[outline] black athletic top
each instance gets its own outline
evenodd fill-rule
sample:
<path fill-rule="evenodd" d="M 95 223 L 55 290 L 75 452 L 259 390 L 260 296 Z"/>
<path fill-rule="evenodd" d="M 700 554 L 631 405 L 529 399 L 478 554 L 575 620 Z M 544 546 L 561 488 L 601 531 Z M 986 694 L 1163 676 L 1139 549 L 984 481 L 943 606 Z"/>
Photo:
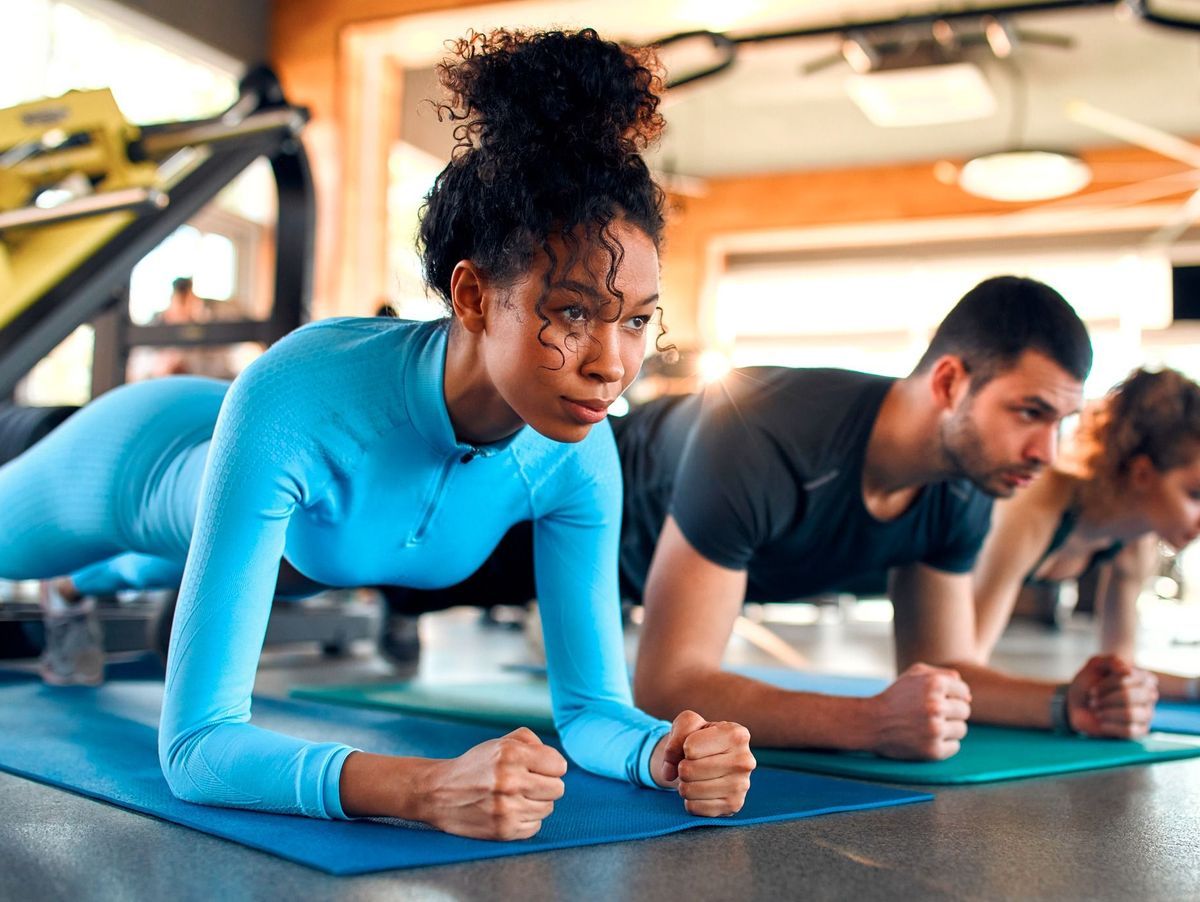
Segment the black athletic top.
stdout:
<path fill-rule="evenodd" d="M 926 485 L 906 511 L 889 522 L 877 521 L 865 508 L 862 497 L 862 471 L 869 434 L 893 379 L 844 370 L 765 367 L 735 370 L 703 394 L 658 399 L 613 422 L 622 462 L 625 494 L 621 562 L 623 586 L 630 597 L 640 598 L 658 536 L 668 511 L 700 554 L 723 567 L 748 570 L 748 601 L 789 600 L 845 586 L 859 576 L 918 561 L 955 574 L 971 570 L 990 523 L 991 500 L 963 478 Z"/>
<path fill-rule="evenodd" d="M 1062 580 L 1037 579 L 1034 575 L 1046 560 L 1063 545 L 1076 526 L 1079 518 L 1079 511 L 1074 508 L 1068 508 L 1063 513 L 1048 546 L 1038 561 L 1030 570 L 1025 581 L 1031 585 L 1055 585 Z M 1096 566 L 1111 560 L 1117 556 L 1124 547 L 1124 543 L 1116 540 L 1111 545 L 1094 552 L 1082 572 L 1084 573 Z"/>

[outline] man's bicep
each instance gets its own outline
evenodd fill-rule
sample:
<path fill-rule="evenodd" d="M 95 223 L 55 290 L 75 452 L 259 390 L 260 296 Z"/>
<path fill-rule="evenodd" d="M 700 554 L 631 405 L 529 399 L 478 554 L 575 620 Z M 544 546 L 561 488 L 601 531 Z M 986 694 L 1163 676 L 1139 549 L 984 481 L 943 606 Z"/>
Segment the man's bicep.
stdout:
<path fill-rule="evenodd" d="M 797 503 L 794 481 L 778 450 L 761 431 L 729 417 L 712 417 L 702 420 L 692 434 L 677 466 L 668 512 L 692 548 L 709 561 L 731 570 L 745 570 L 754 552 L 777 536 L 795 517 Z"/>
<path fill-rule="evenodd" d="M 690 543 L 672 517 L 668 516 L 661 533 L 651 565 L 645 592 L 645 613 L 639 657 L 639 671 L 644 659 L 651 670 L 689 662 L 704 666 L 719 667 L 731 630 L 745 598 L 746 570 L 728 568 L 707 558 Z"/>

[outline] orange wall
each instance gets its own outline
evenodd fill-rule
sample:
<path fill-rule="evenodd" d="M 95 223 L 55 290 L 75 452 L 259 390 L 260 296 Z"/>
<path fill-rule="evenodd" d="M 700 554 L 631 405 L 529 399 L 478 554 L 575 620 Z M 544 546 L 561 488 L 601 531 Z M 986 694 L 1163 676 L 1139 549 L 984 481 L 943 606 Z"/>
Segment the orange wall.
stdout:
<path fill-rule="evenodd" d="M 813 228 L 823 226 L 1015 212 L 1026 205 L 980 199 L 934 178 L 932 162 L 882 167 L 800 172 L 709 180 L 705 197 L 678 199 L 681 210 L 671 217 L 666 238 L 663 271 L 664 308 L 674 336 L 682 344 L 699 340 L 698 305 L 704 289 L 708 247 L 715 237 L 753 231 Z M 1156 174 L 1183 171 L 1187 168 L 1136 148 L 1102 149 L 1081 154 L 1097 173 L 1125 170 L 1144 174 L 1147 166 Z M 1111 189 L 1127 182 L 1101 181 L 1099 177 L 1083 194 Z"/>
<path fill-rule="evenodd" d="M 345 26 L 418 13 L 480 5 L 472 0 L 276 0 L 272 8 L 270 34 L 270 58 L 291 103 L 309 107 L 313 117 L 303 135 L 312 166 L 318 206 L 314 292 L 314 313 L 318 317 L 342 313 L 370 313 L 376 299 L 338 297 L 344 178 L 343 163 L 347 139 L 342 127 L 340 36 Z"/>

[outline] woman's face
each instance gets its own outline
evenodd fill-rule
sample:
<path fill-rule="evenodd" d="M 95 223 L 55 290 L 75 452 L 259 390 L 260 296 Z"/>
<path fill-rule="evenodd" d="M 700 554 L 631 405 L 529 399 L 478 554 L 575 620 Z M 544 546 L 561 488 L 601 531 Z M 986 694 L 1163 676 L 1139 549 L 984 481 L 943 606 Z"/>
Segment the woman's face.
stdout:
<path fill-rule="evenodd" d="M 1167 543 L 1178 551 L 1200 536 L 1200 452 L 1187 463 L 1164 471 L 1155 469 L 1147 457 L 1139 457 L 1134 463 L 1134 486 L 1142 501 L 1144 512 L 1154 531 Z"/>
<path fill-rule="evenodd" d="M 610 254 L 601 244 L 593 242 L 578 249 L 578 259 L 566 267 L 569 250 L 561 239 L 551 239 L 551 246 L 558 260 L 547 281 L 552 262 L 542 254 L 531 270 L 500 291 L 502 296 L 488 318 L 486 352 L 488 371 L 501 398 L 522 421 L 549 438 L 563 442 L 578 442 L 606 416 L 608 407 L 637 376 L 644 356 L 648 326 L 658 303 L 658 254 L 649 236 L 619 219 L 607 231 L 624 251 L 609 288 Z M 537 313 L 538 300 L 547 323 Z"/>

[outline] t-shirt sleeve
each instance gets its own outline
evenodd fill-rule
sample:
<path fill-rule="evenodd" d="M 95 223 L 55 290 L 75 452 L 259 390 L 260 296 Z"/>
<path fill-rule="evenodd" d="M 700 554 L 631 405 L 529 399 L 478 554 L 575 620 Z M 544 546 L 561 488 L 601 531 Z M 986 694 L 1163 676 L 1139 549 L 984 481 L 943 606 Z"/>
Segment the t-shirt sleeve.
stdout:
<path fill-rule="evenodd" d="M 973 569 L 978 554 L 990 527 L 992 504 L 991 500 L 978 491 L 956 482 L 946 486 L 947 508 L 943 529 L 944 540 L 936 545 L 921 561 L 928 566 L 951 573 L 965 573 Z"/>
<path fill-rule="evenodd" d="M 719 565 L 734 570 L 746 570 L 756 551 L 783 533 L 797 516 L 802 501 L 798 475 L 787 465 L 785 453 L 768 429 L 730 400 L 706 401 L 679 460 L 669 511 L 692 546 L 706 558 Z"/>

